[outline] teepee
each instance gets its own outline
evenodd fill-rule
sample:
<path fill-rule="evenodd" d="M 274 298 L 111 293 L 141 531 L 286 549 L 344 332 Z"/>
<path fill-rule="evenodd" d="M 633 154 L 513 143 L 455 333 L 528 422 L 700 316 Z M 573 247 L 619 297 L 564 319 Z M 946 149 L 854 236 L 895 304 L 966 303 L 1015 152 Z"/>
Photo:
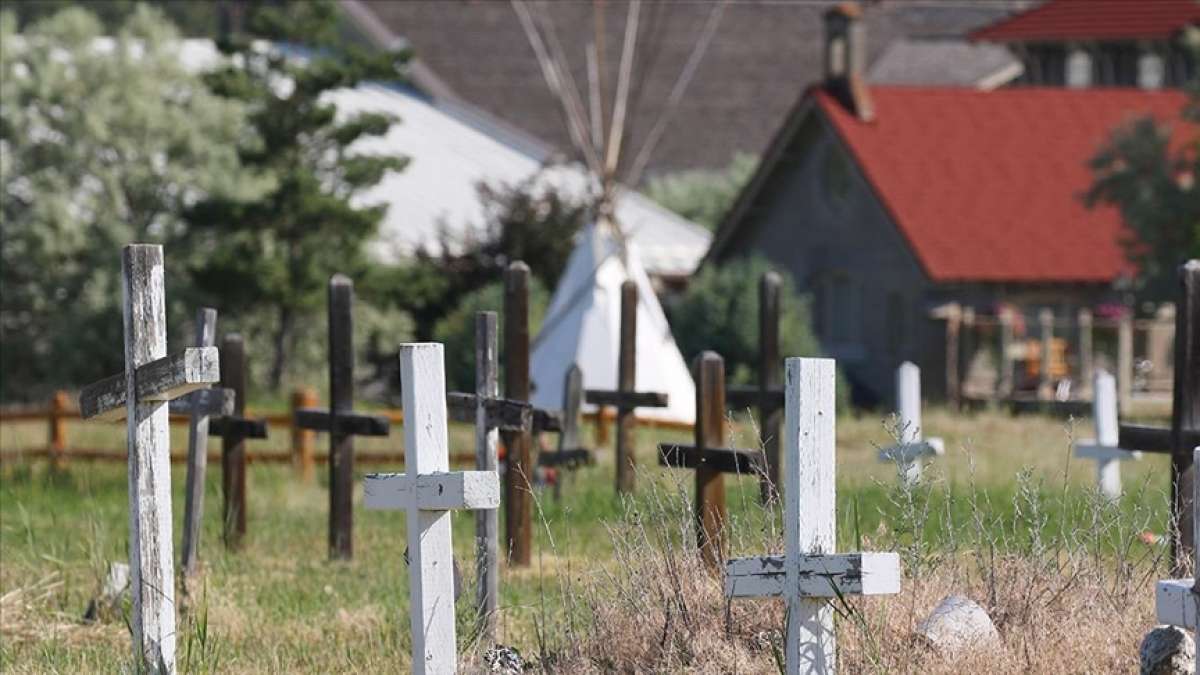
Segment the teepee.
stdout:
<path fill-rule="evenodd" d="M 620 324 L 620 287 L 627 280 L 633 280 L 638 290 L 635 390 L 667 393 L 668 407 L 639 409 L 638 417 L 691 424 L 695 421 L 695 385 L 631 238 L 615 215 L 621 194 L 617 175 L 622 155 L 625 119 L 635 68 L 641 1 L 634 0 L 627 6 L 625 30 L 607 134 L 603 101 L 604 31 L 598 19 L 595 41 L 587 46 L 589 104 L 586 110 L 550 18 L 536 15 L 524 0 L 511 0 L 548 85 L 559 101 L 572 139 L 595 186 L 592 223 L 581 231 L 548 307 L 544 323 L 533 345 L 531 357 L 532 402 L 539 408 L 561 408 L 566 373 L 573 363 L 580 366 L 585 389 L 616 390 Z M 679 103 L 723 15 L 725 2 L 716 3 L 654 126 L 623 177 L 626 184 L 636 184 L 670 116 Z"/>

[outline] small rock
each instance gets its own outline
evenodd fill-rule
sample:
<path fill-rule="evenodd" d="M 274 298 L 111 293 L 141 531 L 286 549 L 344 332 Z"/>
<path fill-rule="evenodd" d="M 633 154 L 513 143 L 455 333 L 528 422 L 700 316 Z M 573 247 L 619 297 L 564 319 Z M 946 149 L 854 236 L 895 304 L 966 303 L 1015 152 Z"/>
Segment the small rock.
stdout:
<path fill-rule="evenodd" d="M 1194 639 L 1186 632 L 1177 627 L 1161 625 L 1153 629 L 1144 637 L 1139 650 L 1140 670 L 1141 675 L 1189 675 L 1194 672 L 1196 655 Z"/>
<path fill-rule="evenodd" d="M 964 652 L 976 649 L 997 647 L 1000 643 L 1000 637 L 990 617 L 982 607 L 965 596 L 954 595 L 946 597 L 917 628 L 917 634 L 941 655 L 952 658 Z"/>
<path fill-rule="evenodd" d="M 128 564 L 114 561 L 110 565 L 99 595 L 90 601 L 83 617 L 84 622 L 93 622 L 105 615 L 113 614 L 119 607 L 123 594 L 128 591 L 130 583 L 130 568 Z"/>
<path fill-rule="evenodd" d="M 506 675 L 518 675 L 524 671 L 524 662 L 519 652 L 516 648 L 499 644 L 497 644 L 484 652 L 483 659 L 488 668 L 488 672 Z"/>

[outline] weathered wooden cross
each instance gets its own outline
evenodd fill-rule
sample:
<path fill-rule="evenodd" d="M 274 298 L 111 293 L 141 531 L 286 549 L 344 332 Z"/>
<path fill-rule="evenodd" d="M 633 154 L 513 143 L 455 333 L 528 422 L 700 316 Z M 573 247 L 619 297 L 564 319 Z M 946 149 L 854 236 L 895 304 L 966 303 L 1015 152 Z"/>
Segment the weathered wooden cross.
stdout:
<path fill-rule="evenodd" d="M 188 348 L 175 354 L 167 355 L 163 251 L 160 245 L 135 244 L 124 247 L 122 263 L 123 283 L 125 372 L 86 386 L 81 390 L 79 405 L 83 419 L 127 419 L 127 432 L 132 612 L 130 619 L 136 669 L 159 673 L 175 673 L 176 640 L 170 465 L 169 401 L 217 381 L 219 373 L 218 350 L 214 347 Z"/>
<path fill-rule="evenodd" d="M 623 493 L 632 493 L 635 487 L 635 473 L 636 459 L 634 449 L 635 413 L 638 408 L 649 407 L 666 407 L 668 403 L 668 394 L 659 392 L 635 392 L 636 372 L 636 348 L 638 293 L 634 280 L 626 280 L 621 287 L 621 311 L 617 387 L 616 391 L 589 389 L 585 392 L 586 402 L 600 406 L 615 406 L 617 410 L 616 465 L 616 491 Z"/>
<path fill-rule="evenodd" d="M 836 554 L 835 518 L 835 362 L 828 359 L 790 358 L 786 360 L 785 455 L 785 555 L 744 558 L 728 561 L 724 588 L 728 597 L 783 597 L 787 603 L 785 659 L 786 673 L 836 673 L 836 639 L 830 599 L 853 595 L 880 595 L 900 592 L 900 563 L 896 552 Z"/>
<path fill-rule="evenodd" d="M 412 672 L 450 675 L 457 672 L 456 634 L 450 509 L 496 509 L 499 505 L 499 480 L 496 471 L 449 472 L 448 440 L 443 355 L 443 345 L 434 343 L 400 345 L 406 471 L 402 474 L 369 474 L 364 481 L 366 507 L 372 509 L 407 510 L 407 524 L 412 644 Z"/>
<path fill-rule="evenodd" d="M 1092 397 L 1095 438 L 1082 440 L 1074 445 L 1074 456 L 1096 460 L 1097 466 L 1097 482 L 1100 493 L 1109 499 L 1118 499 L 1123 491 L 1120 473 L 1120 461 L 1142 458 L 1140 451 L 1128 451 L 1119 447 L 1117 390 L 1115 377 L 1103 369 L 1095 369 L 1093 376 Z"/>
<path fill-rule="evenodd" d="M 1200 588 L 1196 588 L 1196 579 L 1200 577 L 1200 556 L 1193 560 L 1193 578 L 1164 580 L 1159 581 L 1156 586 L 1156 619 L 1158 623 L 1170 625 L 1193 631 L 1196 644 L 1200 644 Z M 1200 482 L 1193 482 L 1193 504 L 1200 504 Z M 1195 447 L 1192 454 L 1193 463 L 1200 463 L 1200 447 Z M 1195 672 L 1200 675 L 1200 659 L 1195 659 Z M 1193 525 L 1200 528 L 1200 519 L 1193 517 Z M 1194 539 L 1200 539 L 1200 532 L 1193 532 Z"/>
<path fill-rule="evenodd" d="M 222 437 L 223 538 L 227 548 L 235 549 L 240 547 L 246 533 L 246 439 L 266 439 L 268 435 L 266 420 L 246 419 L 245 414 L 247 385 L 244 340 L 239 334 L 229 334 L 222 339 L 221 385 L 235 393 L 234 413 L 212 421 L 213 434 Z"/>
<path fill-rule="evenodd" d="M 727 402 L 731 409 L 742 410 L 753 407 L 758 409 L 760 442 L 765 454 L 765 471 L 760 478 L 760 494 L 764 504 L 778 499 L 778 488 L 780 477 L 779 441 L 781 430 L 784 393 L 779 381 L 782 362 L 780 354 L 780 300 L 782 281 L 778 273 L 771 271 L 761 277 L 759 289 L 759 358 L 757 387 L 729 387 L 727 394 Z"/>
<path fill-rule="evenodd" d="M 543 451 L 539 453 L 538 461 L 541 466 L 552 467 L 559 471 L 554 482 L 553 496 L 557 500 L 561 498 L 561 485 L 563 481 L 563 470 L 573 470 L 580 466 L 594 464 L 594 456 L 592 450 L 583 446 L 580 436 L 579 415 L 583 397 L 582 369 L 574 362 L 565 375 L 561 431 L 559 435 L 557 449 L 553 451 Z"/>
<path fill-rule="evenodd" d="M 898 444 L 880 450 L 879 460 L 892 463 L 896 466 L 902 482 L 909 485 L 919 483 L 924 458 L 944 454 L 944 444 L 941 438 L 923 439 L 921 382 L 919 366 L 907 361 L 899 366 L 896 373 L 896 398 L 898 417 Z"/>
<path fill-rule="evenodd" d="M 665 443 L 659 444 L 659 460 L 662 465 L 695 470 L 695 512 L 697 545 L 705 562 L 717 568 L 724 560 L 728 552 L 726 528 L 728 524 L 723 473 L 758 475 L 762 472 L 762 452 L 757 451 L 726 448 L 725 391 L 724 359 L 713 351 L 705 351 L 695 357 L 693 364 L 693 375 L 696 385 L 696 422 L 694 426 L 695 445 L 687 446 Z"/>
<path fill-rule="evenodd" d="M 309 408 L 297 410 L 295 414 L 295 427 L 328 432 L 330 439 L 329 462 L 330 478 L 329 549 L 331 559 L 352 559 L 354 436 L 385 436 L 389 435 L 390 423 L 386 416 L 357 413 L 353 411 L 354 357 L 352 318 L 354 296 L 352 280 L 341 274 L 334 274 L 330 280 L 328 290 L 328 350 L 330 381 L 330 408 L 326 410 Z"/>
<path fill-rule="evenodd" d="M 1172 518 L 1172 567 L 1176 574 L 1181 574 L 1187 560 L 1191 560 L 1194 554 L 1194 510 L 1192 500 L 1194 476 L 1192 448 L 1200 445 L 1200 260 L 1191 260 L 1180 266 L 1180 299 L 1177 304 L 1176 315 L 1172 420 L 1170 429 L 1124 424 L 1119 426 L 1118 444 L 1122 449 L 1171 454 Z"/>

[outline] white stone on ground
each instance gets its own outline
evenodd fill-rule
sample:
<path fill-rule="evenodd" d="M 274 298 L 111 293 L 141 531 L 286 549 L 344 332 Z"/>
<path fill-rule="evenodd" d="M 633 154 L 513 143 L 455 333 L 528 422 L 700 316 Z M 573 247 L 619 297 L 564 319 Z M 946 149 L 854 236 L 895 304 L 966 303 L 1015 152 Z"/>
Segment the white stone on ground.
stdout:
<path fill-rule="evenodd" d="M 1140 671 L 1141 675 L 1191 675 L 1194 671 L 1196 654 L 1194 640 L 1186 631 L 1174 626 L 1161 625 L 1148 632 L 1144 638 L 1139 649 Z"/>
<path fill-rule="evenodd" d="M 965 596 L 952 595 L 945 598 L 917 628 L 917 634 L 927 642 L 935 651 L 944 656 L 952 658 L 966 651 L 999 647 L 1000 637 L 992 621 L 986 611 L 979 605 Z"/>

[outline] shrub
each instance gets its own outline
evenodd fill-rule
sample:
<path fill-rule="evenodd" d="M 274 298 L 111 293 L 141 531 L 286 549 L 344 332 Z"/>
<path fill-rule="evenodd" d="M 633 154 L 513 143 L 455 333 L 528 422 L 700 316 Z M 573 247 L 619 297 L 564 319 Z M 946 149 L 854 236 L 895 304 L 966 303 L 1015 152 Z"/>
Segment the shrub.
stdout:
<path fill-rule="evenodd" d="M 503 359 L 503 311 L 504 289 L 503 282 L 495 282 L 463 296 L 458 305 L 434 326 L 434 340 L 444 344 L 446 377 L 448 390 L 474 391 L 475 374 L 474 341 L 474 318 L 477 311 L 495 311 L 499 314 L 498 329 L 501 359 Z M 549 298 L 546 290 L 534 276 L 530 278 L 529 293 L 530 335 L 535 336 L 542 323 Z"/>

